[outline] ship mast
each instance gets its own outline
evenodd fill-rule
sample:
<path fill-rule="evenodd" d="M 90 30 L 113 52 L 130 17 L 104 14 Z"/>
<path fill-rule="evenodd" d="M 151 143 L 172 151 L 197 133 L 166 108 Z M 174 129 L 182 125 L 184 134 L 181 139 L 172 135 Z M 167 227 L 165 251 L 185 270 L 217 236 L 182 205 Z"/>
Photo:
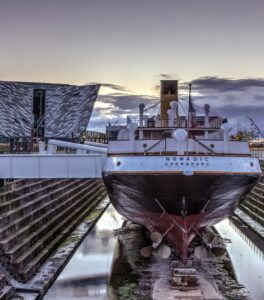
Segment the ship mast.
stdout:
<path fill-rule="evenodd" d="M 189 87 L 189 96 L 188 111 L 188 126 L 186 127 L 191 128 L 192 126 L 192 117 L 194 112 L 193 103 L 192 105 L 191 93 L 192 85 L 190 82 Z"/>

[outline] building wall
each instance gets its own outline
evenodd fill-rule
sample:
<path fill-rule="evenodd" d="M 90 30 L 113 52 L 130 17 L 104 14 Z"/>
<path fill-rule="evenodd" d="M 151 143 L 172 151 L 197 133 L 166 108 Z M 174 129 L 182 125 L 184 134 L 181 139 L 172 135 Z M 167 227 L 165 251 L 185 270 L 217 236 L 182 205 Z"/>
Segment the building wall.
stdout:
<path fill-rule="evenodd" d="M 0 137 L 31 137 L 32 119 L 33 88 L 22 84 L 0 81 Z"/>
<path fill-rule="evenodd" d="M 79 138 L 86 129 L 88 125 L 95 101 L 97 97 L 100 85 L 90 85 L 88 86 L 78 86 L 60 87 L 46 90 L 45 129 L 45 137 L 55 137 L 59 138 L 63 137 L 72 138 Z"/>
<path fill-rule="evenodd" d="M 79 138 L 86 129 L 88 125 L 95 101 L 97 97 L 100 85 L 96 84 L 83 86 L 76 86 L 61 84 L 20 83 L 0 81 L 0 137 L 6 137 L 10 138 L 19 137 L 31 137 L 33 124 L 33 98 L 35 89 L 41 89 L 45 90 L 45 100 L 44 130 L 44 136 L 48 138 Z"/>

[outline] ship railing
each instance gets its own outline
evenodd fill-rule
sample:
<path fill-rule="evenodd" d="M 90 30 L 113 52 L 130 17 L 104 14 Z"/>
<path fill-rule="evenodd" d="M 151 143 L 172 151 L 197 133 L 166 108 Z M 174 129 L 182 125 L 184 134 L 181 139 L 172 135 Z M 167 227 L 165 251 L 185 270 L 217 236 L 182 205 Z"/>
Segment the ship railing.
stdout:
<path fill-rule="evenodd" d="M 140 125 L 140 121 L 138 117 L 130 116 L 132 117 L 128 116 L 128 121 L 133 123 L 140 127 L 149 128 L 161 128 L 168 127 L 187 128 L 188 126 L 188 122 L 186 117 L 184 115 L 174 119 L 172 127 L 171 124 L 169 127 L 169 122 L 167 118 L 161 117 L 151 117 L 146 120 L 145 118 L 142 125 Z M 216 129 L 220 128 L 223 122 L 223 118 L 219 117 L 213 117 L 215 116 L 210 117 L 208 126 L 205 126 L 205 117 L 203 116 L 195 116 L 191 118 L 192 127 L 195 128 L 202 128 L 204 129 L 209 128 Z M 126 126 L 126 123 L 122 125 Z"/>
<path fill-rule="evenodd" d="M 121 140 L 115 141 L 110 141 L 109 146 L 109 153 L 129 153 L 149 155 L 153 154 L 158 155 L 163 155 L 167 153 L 175 153 L 177 150 L 177 142 L 174 138 L 170 137 L 164 137 L 161 139 L 137 139 L 133 141 L 133 149 L 131 152 L 131 145 L 128 139 Z M 192 153 L 208 155 L 232 155 L 236 154 L 247 155 L 251 155 L 247 142 L 233 141 L 229 141 L 225 148 L 224 140 L 206 139 L 199 139 L 196 137 L 188 138 L 184 152 L 188 153 Z M 264 159 L 264 154 L 261 158 Z"/>
<path fill-rule="evenodd" d="M 264 160 L 264 148 L 250 148 L 251 153 L 253 157 L 258 158 L 260 160 Z"/>
<path fill-rule="evenodd" d="M 194 136 L 192 138 L 194 141 L 205 149 L 211 154 L 216 154 L 216 152 L 212 149 L 210 148 L 199 140 Z"/>
<path fill-rule="evenodd" d="M 223 122 L 223 118 L 219 117 L 216 118 L 209 122 L 209 128 L 220 128 Z"/>
<path fill-rule="evenodd" d="M 160 147 L 159 151 L 161 155 L 163 151 L 161 150 L 163 150 L 162 147 L 162 142 L 165 141 L 166 141 L 166 139 L 162 139 L 158 141 L 146 149 L 144 150 L 144 154 L 149 153 L 147 154 L 151 154 L 155 152 L 156 151 L 150 152 L 148 151 L 152 149 L 153 149 L 157 146 L 160 145 Z M 165 144 L 165 149 L 164 149 L 166 153 L 166 142 Z"/>

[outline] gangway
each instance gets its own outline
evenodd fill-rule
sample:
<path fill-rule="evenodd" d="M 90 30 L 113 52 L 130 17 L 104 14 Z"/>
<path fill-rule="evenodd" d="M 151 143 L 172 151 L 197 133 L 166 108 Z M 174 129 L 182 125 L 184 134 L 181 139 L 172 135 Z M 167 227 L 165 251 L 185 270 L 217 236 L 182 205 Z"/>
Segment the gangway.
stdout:
<path fill-rule="evenodd" d="M 44 142 L 39 143 L 39 153 L 23 154 L 4 154 L 0 155 L 0 178 L 22 178 L 26 179 L 35 178 L 101 178 L 104 164 L 106 159 L 107 148 L 108 146 L 104 144 L 95 145 L 95 143 L 79 144 L 56 140 L 49 140 L 47 149 L 46 151 Z M 58 153 L 57 151 L 58 147 L 72 149 L 77 153 L 72 154 Z"/>

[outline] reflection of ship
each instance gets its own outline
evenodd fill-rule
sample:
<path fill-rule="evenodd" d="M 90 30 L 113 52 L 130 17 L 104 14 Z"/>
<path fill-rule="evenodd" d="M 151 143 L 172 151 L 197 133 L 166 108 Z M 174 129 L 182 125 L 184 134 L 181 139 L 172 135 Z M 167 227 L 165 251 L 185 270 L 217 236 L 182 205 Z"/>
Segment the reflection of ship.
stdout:
<path fill-rule="evenodd" d="M 174 247 L 182 257 L 186 261 L 188 245 L 196 234 L 201 234 L 207 225 L 213 225 L 232 213 L 252 187 L 260 176 L 261 172 L 258 160 L 251 156 L 247 142 L 229 141 L 228 135 L 230 128 L 225 119 L 209 115 L 209 105 L 204 105 L 204 116 L 198 116 L 189 96 L 189 111 L 187 117 L 179 115 L 179 106 L 177 81 L 161 81 L 161 98 L 160 115 L 148 119 L 144 114 L 144 105 L 140 105 L 140 116 L 138 125 L 130 120 L 126 127 L 118 126 L 110 126 L 106 129 L 112 138 L 109 143 L 108 157 L 104 173 L 104 179 L 111 201 L 118 212 L 127 218 L 148 228 L 151 232 L 156 231 L 162 234 Z"/>

